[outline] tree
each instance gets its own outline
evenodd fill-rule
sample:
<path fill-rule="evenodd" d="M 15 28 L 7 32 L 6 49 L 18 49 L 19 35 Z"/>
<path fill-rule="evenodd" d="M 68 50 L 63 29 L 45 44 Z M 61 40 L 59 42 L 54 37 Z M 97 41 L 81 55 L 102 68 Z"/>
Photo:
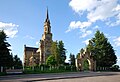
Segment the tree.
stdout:
<path fill-rule="evenodd" d="M 75 66 L 75 55 L 70 53 L 70 60 L 69 60 L 71 64 L 71 65 Z"/>
<path fill-rule="evenodd" d="M 9 64 L 8 67 L 13 67 L 14 65 L 13 59 L 13 55 L 12 52 L 9 56 L 9 61 L 8 59 Z"/>
<path fill-rule="evenodd" d="M 56 42 L 52 42 L 51 50 L 51 54 L 54 56 L 56 61 L 57 61 L 56 65 L 60 64 L 59 63 L 60 56 L 59 56 L 58 52 L 58 48 L 57 44 L 58 46 L 57 40 Z"/>
<path fill-rule="evenodd" d="M 47 65 L 54 66 L 56 65 L 57 61 L 56 61 L 54 56 L 52 55 L 50 55 L 47 59 L 46 61 Z"/>
<path fill-rule="evenodd" d="M 65 50 L 63 41 L 59 41 L 58 44 L 58 53 L 60 56 L 59 64 L 60 62 L 60 64 L 64 64 L 66 59 L 66 48 Z"/>
<path fill-rule="evenodd" d="M 84 51 L 83 47 L 80 51 L 80 52 L 82 55 Z"/>
<path fill-rule="evenodd" d="M 13 63 L 14 61 L 13 65 L 15 69 L 23 68 L 22 67 L 22 60 L 21 62 L 20 57 L 19 59 L 17 55 L 15 55 L 13 59 Z"/>
<path fill-rule="evenodd" d="M 113 65 L 111 68 L 112 71 L 119 71 L 119 65 Z"/>
<path fill-rule="evenodd" d="M 80 53 L 77 53 L 76 57 L 77 59 L 80 58 Z"/>
<path fill-rule="evenodd" d="M 11 57 L 12 58 L 9 51 L 11 50 L 7 48 L 11 46 L 10 45 L 7 41 L 7 39 L 6 41 L 7 36 L 2 29 L 2 31 L 1 31 L 0 32 L 0 67 L 3 67 L 5 69 L 5 68 L 10 66 L 11 64 L 11 59 L 12 61 Z M 6 70 L 4 70 L 4 71 L 5 71 Z"/>
<path fill-rule="evenodd" d="M 115 64 L 116 64 L 117 56 L 116 58 L 115 52 L 112 46 L 108 40 L 104 35 L 105 34 L 101 33 L 98 29 L 95 34 L 94 38 L 93 38 L 90 40 L 88 45 L 87 46 L 88 50 L 91 52 L 94 59 L 95 60 L 96 60 L 97 67 L 110 67 Z"/>
<path fill-rule="evenodd" d="M 57 65 L 64 64 L 66 57 L 66 49 L 64 47 L 64 43 L 61 41 L 57 42 L 56 40 L 56 42 L 52 42 L 51 50 L 51 54 L 53 54 L 55 58 L 56 62 L 57 60 Z"/>

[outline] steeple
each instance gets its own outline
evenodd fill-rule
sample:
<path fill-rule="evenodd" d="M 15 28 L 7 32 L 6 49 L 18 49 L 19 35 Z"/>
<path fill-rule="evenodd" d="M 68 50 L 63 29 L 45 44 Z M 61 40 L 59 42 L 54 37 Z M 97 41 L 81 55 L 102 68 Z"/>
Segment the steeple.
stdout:
<path fill-rule="evenodd" d="M 49 19 L 48 11 L 48 7 L 47 10 L 47 19 Z"/>
<path fill-rule="evenodd" d="M 49 17 L 48 10 L 48 9 L 47 7 L 46 18 L 44 24 L 44 33 L 51 33 L 51 29 Z"/>
<path fill-rule="evenodd" d="M 47 9 L 46 18 L 45 22 L 46 22 L 50 23 L 48 11 L 48 7 Z"/>

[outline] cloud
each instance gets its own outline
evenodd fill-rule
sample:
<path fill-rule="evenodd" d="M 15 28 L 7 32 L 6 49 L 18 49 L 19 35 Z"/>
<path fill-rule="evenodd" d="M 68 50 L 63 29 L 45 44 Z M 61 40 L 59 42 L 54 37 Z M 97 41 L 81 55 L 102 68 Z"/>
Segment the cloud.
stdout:
<path fill-rule="evenodd" d="M 77 13 L 83 13 L 85 11 L 91 11 L 95 6 L 96 8 L 97 2 L 96 0 L 71 0 L 69 4 L 70 8 L 71 6 L 73 10 Z"/>
<path fill-rule="evenodd" d="M 36 45 L 39 45 L 39 41 L 38 42 L 37 40 Z"/>
<path fill-rule="evenodd" d="M 85 43 L 87 46 L 89 44 L 89 40 L 91 39 L 88 39 L 84 41 L 81 43 Z"/>
<path fill-rule="evenodd" d="M 120 37 L 118 37 L 113 40 L 115 42 L 115 46 L 118 47 L 120 46 Z"/>
<path fill-rule="evenodd" d="M 23 38 L 33 39 L 31 40 L 35 39 L 35 38 L 29 35 L 27 35 Z"/>
<path fill-rule="evenodd" d="M 69 4 L 69 5 L 76 13 L 87 12 L 87 19 L 92 22 L 96 22 L 98 20 L 103 20 L 101 21 L 108 19 L 106 18 L 112 17 L 119 14 L 120 12 L 120 5 L 118 4 L 118 0 L 88 0 L 90 1 L 86 0 L 71 0 Z"/>
<path fill-rule="evenodd" d="M 118 63 L 120 61 L 120 57 L 118 55 L 117 59 Z"/>
<path fill-rule="evenodd" d="M 70 22 L 70 24 L 67 31 L 65 32 L 70 32 L 72 30 L 77 29 L 81 29 L 92 26 L 93 25 L 98 21 L 100 21 L 104 23 L 109 26 L 115 26 L 120 25 L 120 3 L 119 5 L 118 0 L 72 0 L 69 2 L 69 6 L 77 13 L 81 16 L 85 13 L 86 14 L 86 18 L 87 20 L 80 22 L 82 21 L 76 21 L 76 22 L 74 21 Z M 110 19 L 114 19 L 115 20 L 110 20 Z"/>
<path fill-rule="evenodd" d="M 78 22 L 72 21 L 69 26 L 68 31 L 67 29 L 66 33 L 69 32 L 74 29 L 79 28 L 82 34 L 80 37 L 81 38 L 83 38 L 93 33 L 91 32 L 93 31 L 87 30 L 86 31 L 87 27 L 88 27 L 92 24 L 89 22 L 84 22 L 76 21 Z"/>
<path fill-rule="evenodd" d="M 92 24 L 89 22 L 84 22 L 76 21 L 78 22 L 72 21 L 69 26 L 68 30 L 65 32 L 68 32 L 72 30 L 77 28 L 84 29 L 87 27 L 88 27 Z"/>
<path fill-rule="evenodd" d="M 91 30 L 87 30 L 89 31 L 84 31 L 82 35 L 81 34 L 80 38 L 83 38 L 93 33 L 92 32 Z"/>
<path fill-rule="evenodd" d="M 93 26 L 93 29 L 97 29 L 98 30 L 100 28 L 97 24 L 94 28 Z"/>
<path fill-rule="evenodd" d="M 18 32 L 18 31 L 17 27 L 20 26 L 12 23 L 6 23 L 0 22 L 0 30 L 4 30 L 4 31 L 8 37 L 12 38 L 15 37 Z"/>

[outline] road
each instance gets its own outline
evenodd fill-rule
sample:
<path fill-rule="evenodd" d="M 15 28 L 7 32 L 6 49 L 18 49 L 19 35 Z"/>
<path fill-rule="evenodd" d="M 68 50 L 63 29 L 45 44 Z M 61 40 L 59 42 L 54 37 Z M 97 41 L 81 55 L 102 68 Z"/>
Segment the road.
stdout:
<path fill-rule="evenodd" d="M 42 82 L 40 81 L 45 82 L 120 82 L 120 72 L 73 72 L 71 73 L 61 73 L 45 74 L 28 74 L 18 75 L 14 75 L 0 76 L 0 82 Z"/>

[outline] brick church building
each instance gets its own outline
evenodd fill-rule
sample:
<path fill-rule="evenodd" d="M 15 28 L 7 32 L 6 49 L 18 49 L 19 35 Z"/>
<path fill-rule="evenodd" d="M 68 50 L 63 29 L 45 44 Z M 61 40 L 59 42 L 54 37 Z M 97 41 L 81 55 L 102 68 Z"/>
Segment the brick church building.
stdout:
<path fill-rule="evenodd" d="M 24 46 L 24 66 L 31 66 L 36 65 L 45 64 L 46 62 L 47 57 L 51 54 L 51 50 L 50 50 L 52 43 L 52 35 L 51 30 L 50 21 L 48 13 L 48 9 L 47 8 L 46 18 L 44 24 L 44 33 L 42 35 L 42 39 L 41 37 L 39 44 L 40 42 L 40 44 L 39 48 L 29 47 L 25 45 Z"/>

